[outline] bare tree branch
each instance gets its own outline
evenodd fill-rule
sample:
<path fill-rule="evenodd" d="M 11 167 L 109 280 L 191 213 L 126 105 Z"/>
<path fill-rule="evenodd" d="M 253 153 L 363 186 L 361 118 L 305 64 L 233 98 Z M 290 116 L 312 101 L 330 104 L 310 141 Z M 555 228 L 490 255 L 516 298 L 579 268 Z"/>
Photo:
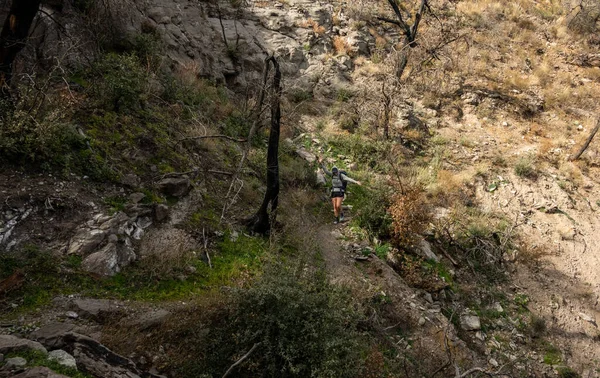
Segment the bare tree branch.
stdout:
<path fill-rule="evenodd" d="M 183 138 L 178 141 L 179 142 L 189 140 L 208 139 L 212 138 L 219 139 L 225 139 L 240 143 L 244 143 L 247 142 L 247 139 L 240 139 L 225 135 L 218 134 L 216 135 L 207 135 L 188 137 Z"/>
<path fill-rule="evenodd" d="M 236 366 L 240 365 L 242 362 L 248 358 L 261 343 L 260 342 L 255 344 L 254 345 L 244 356 L 243 356 L 237 361 L 229 367 L 229 368 L 225 373 L 222 378 L 226 378 Z"/>
<path fill-rule="evenodd" d="M 589 146 L 592 140 L 600 128 L 600 118 L 599 118 L 595 127 L 590 134 L 587 139 L 583 146 L 581 147 L 579 151 L 568 159 L 570 161 L 574 161 L 580 158 L 581 156 Z"/>

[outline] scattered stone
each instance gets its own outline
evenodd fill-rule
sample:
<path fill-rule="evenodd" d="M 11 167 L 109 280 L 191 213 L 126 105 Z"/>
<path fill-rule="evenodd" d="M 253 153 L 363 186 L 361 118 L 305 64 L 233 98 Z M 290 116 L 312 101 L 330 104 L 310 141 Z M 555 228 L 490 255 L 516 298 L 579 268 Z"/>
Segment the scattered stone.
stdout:
<path fill-rule="evenodd" d="M 302 148 L 301 148 L 296 151 L 296 152 L 299 156 L 305 160 L 310 163 L 313 163 L 315 160 L 316 162 L 316 156 L 312 153 Z"/>
<path fill-rule="evenodd" d="M 120 179 L 121 184 L 134 188 L 139 186 L 141 181 L 139 177 L 137 175 L 133 174 L 128 174 L 124 176 Z"/>
<path fill-rule="evenodd" d="M 598 327 L 595 319 L 588 315 L 584 313 L 580 312 L 579 315 L 580 318 L 585 321 L 590 323 L 596 327 Z"/>
<path fill-rule="evenodd" d="M 504 311 L 504 310 L 500 303 L 496 302 L 491 306 L 491 309 L 499 313 L 503 313 Z"/>
<path fill-rule="evenodd" d="M 167 218 L 169 214 L 169 208 L 167 205 L 161 204 L 157 204 L 154 209 L 154 214 L 156 221 L 160 222 Z"/>
<path fill-rule="evenodd" d="M 37 342 L 25 339 L 19 338 L 15 336 L 9 335 L 0 335 L 0 353 L 5 354 L 13 352 L 36 350 L 41 352 L 45 354 L 48 351 L 43 346 L 43 345 Z"/>
<path fill-rule="evenodd" d="M 175 197 L 182 197 L 188 194 L 191 189 L 191 182 L 188 176 L 181 176 L 183 177 L 171 178 L 167 178 L 163 179 L 157 183 L 157 186 L 160 191 L 168 195 Z"/>
<path fill-rule="evenodd" d="M 77 319 L 79 316 L 76 312 L 72 311 L 69 311 L 64 314 L 69 318 L 73 319 Z"/>
<path fill-rule="evenodd" d="M 115 302 L 109 300 L 103 299 L 75 299 L 72 303 L 73 308 L 77 310 L 81 315 L 82 317 L 93 320 L 97 321 L 101 321 L 107 316 L 116 314 L 122 311 Z"/>
<path fill-rule="evenodd" d="M 144 193 L 136 192 L 134 193 L 133 193 L 129 196 L 129 200 L 133 203 L 136 204 L 143 200 L 145 198 L 145 194 Z"/>
<path fill-rule="evenodd" d="M 484 333 L 480 331 L 477 331 L 475 335 L 475 337 L 481 341 L 485 341 L 486 338 Z"/>
<path fill-rule="evenodd" d="M 64 350 L 58 349 L 59 350 L 54 350 L 50 352 L 49 351 L 48 357 L 50 360 L 54 360 L 55 361 L 59 364 L 63 366 L 73 368 L 77 368 L 77 366 L 75 358 Z"/>
<path fill-rule="evenodd" d="M 14 370 L 20 368 L 25 367 L 27 363 L 27 360 L 21 357 L 14 357 L 12 358 L 8 358 L 6 361 L 5 368 L 9 370 Z"/>
<path fill-rule="evenodd" d="M 344 237 L 344 235 L 338 230 L 336 229 L 332 231 L 331 234 L 335 239 L 343 239 Z"/>
<path fill-rule="evenodd" d="M 428 303 L 433 304 L 433 298 L 431 294 L 429 293 L 425 293 L 424 296 L 425 299 Z"/>
<path fill-rule="evenodd" d="M 162 325 L 168 318 L 171 314 L 168 310 L 160 309 L 143 315 L 135 322 L 137 326 L 140 330 L 146 330 L 151 328 L 155 328 Z"/>
<path fill-rule="evenodd" d="M 419 244 L 419 249 L 424 256 L 428 259 L 431 259 L 437 262 L 441 261 L 440 260 L 438 256 L 432 251 L 430 243 L 426 241 L 422 238 Z"/>
<path fill-rule="evenodd" d="M 426 322 L 426 319 L 424 317 L 420 317 L 418 321 L 419 326 L 424 326 Z"/>
<path fill-rule="evenodd" d="M 499 364 L 494 358 L 490 358 L 488 361 L 488 362 L 491 366 L 496 368 L 499 367 Z"/>
<path fill-rule="evenodd" d="M 106 236 L 106 231 L 98 229 L 88 229 L 84 228 L 79 230 L 75 236 L 71 239 L 68 251 L 68 254 L 86 255 L 91 252 L 100 245 Z"/>
<path fill-rule="evenodd" d="M 481 328 L 481 324 L 480 320 L 478 316 L 470 315 L 464 315 L 460 317 L 461 328 L 464 330 L 469 331 L 473 331 L 480 330 Z"/>
<path fill-rule="evenodd" d="M 152 225 L 152 220 L 148 217 L 141 217 L 139 218 L 138 218 L 136 223 L 139 228 L 144 229 L 145 229 Z"/>

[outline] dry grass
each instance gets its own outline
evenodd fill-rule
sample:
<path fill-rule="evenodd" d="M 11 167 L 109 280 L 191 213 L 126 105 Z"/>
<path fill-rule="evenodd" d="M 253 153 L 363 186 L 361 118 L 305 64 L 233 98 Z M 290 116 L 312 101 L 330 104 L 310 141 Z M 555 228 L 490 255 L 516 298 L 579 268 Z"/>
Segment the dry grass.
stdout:
<path fill-rule="evenodd" d="M 299 25 L 299 27 L 307 29 L 312 29 L 314 33 L 318 35 L 322 35 L 325 34 L 326 30 L 324 26 L 319 25 L 319 23 L 311 18 L 302 21 Z"/>
<path fill-rule="evenodd" d="M 351 52 L 351 48 L 346 38 L 341 36 L 335 36 L 333 39 L 333 46 L 335 51 L 337 55 L 350 55 L 349 53 Z"/>

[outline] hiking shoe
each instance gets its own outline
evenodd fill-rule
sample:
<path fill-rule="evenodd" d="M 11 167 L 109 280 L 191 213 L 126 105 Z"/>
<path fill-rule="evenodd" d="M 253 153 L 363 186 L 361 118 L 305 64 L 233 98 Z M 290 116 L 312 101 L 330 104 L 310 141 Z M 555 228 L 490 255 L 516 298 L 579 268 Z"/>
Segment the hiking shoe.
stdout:
<path fill-rule="evenodd" d="M 344 219 L 344 215 L 345 214 L 341 213 L 340 217 L 340 221 L 341 223 Z"/>
<path fill-rule="evenodd" d="M 338 216 L 334 221 L 334 222 L 332 223 L 337 224 L 341 221 L 340 220 Z"/>

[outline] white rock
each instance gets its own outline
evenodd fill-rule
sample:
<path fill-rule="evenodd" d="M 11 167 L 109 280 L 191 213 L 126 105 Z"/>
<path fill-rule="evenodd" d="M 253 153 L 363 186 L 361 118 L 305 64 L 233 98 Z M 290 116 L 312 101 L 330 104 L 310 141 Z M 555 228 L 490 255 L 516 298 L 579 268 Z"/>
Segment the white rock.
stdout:
<path fill-rule="evenodd" d="M 474 315 L 464 315 L 460 317 L 461 328 L 464 330 L 469 331 L 475 331 L 481 329 L 481 323 L 479 317 Z"/>
<path fill-rule="evenodd" d="M 500 303 L 496 302 L 491 306 L 491 309 L 499 313 L 503 313 L 504 311 L 504 310 Z"/>
<path fill-rule="evenodd" d="M 491 366 L 496 367 L 500 366 L 499 365 L 499 364 L 495 359 L 491 358 L 490 358 L 488 362 Z"/>
<path fill-rule="evenodd" d="M 49 352 L 48 357 L 50 360 L 54 360 L 55 361 L 59 364 L 63 366 L 74 368 L 76 368 L 77 367 L 75 358 L 71 355 L 65 351 L 58 349 L 60 350 L 56 350 Z"/>

